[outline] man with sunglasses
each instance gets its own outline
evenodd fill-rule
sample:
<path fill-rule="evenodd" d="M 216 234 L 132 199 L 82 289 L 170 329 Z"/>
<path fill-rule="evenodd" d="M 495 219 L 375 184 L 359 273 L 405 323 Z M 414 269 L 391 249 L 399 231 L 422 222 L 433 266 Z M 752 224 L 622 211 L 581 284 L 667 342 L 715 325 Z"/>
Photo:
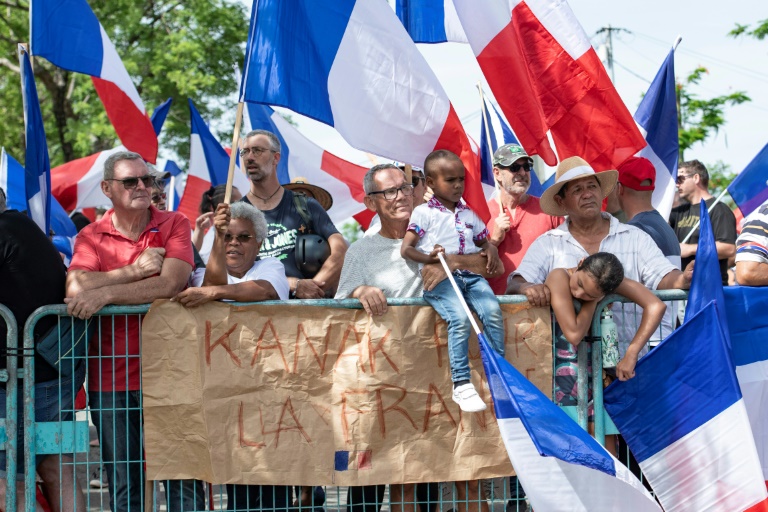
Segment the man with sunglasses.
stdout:
<path fill-rule="evenodd" d="M 695 259 L 698 242 L 699 230 L 697 226 L 700 218 L 700 204 L 703 200 L 708 208 L 713 232 L 715 239 L 723 286 L 728 285 L 728 259 L 736 255 L 736 223 L 734 213 L 723 203 L 718 203 L 712 208 L 715 198 L 708 192 L 709 175 L 705 166 L 699 160 L 691 160 L 679 165 L 676 182 L 678 192 L 684 203 L 672 209 L 669 219 L 670 224 L 679 240 L 682 260 L 682 268 L 686 268 L 689 263 Z M 692 230 L 693 234 L 686 242 L 682 243 Z"/>
<path fill-rule="evenodd" d="M 107 304 L 142 304 L 173 297 L 185 287 L 193 267 L 190 223 L 180 213 L 159 211 L 151 202 L 155 178 L 139 154 L 125 151 L 113 154 L 105 162 L 101 190 L 114 206 L 101 219 L 85 227 L 78 235 L 66 284 L 68 311 L 72 316 L 88 319 Z M 89 346 L 88 393 L 93 420 L 98 432 L 103 461 L 109 484 L 110 506 L 112 511 L 142 510 L 144 478 L 143 472 L 140 367 L 140 321 L 138 316 L 101 317 L 101 325 Z M 169 510 L 199 510 L 205 507 L 203 488 L 200 482 L 186 480 L 165 482 Z"/>
<path fill-rule="evenodd" d="M 563 221 L 563 217 L 551 216 L 541 210 L 538 198 L 527 193 L 531 183 L 530 175 L 533 170 L 533 160 L 519 144 L 507 144 L 498 148 L 493 156 L 493 175 L 499 186 L 499 192 L 503 208 L 500 212 L 499 202 L 495 197 L 488 201 L 491 218 L 488 227 L 491 234 L 490 242 L 498 247 L 499 256 L 504 264 L 504 274 L 488 280 L 495 294 L 500 295 L 506 293 L 508 275 L 517 269 L 528 248 L 538 236 L 559 226 Z"/>

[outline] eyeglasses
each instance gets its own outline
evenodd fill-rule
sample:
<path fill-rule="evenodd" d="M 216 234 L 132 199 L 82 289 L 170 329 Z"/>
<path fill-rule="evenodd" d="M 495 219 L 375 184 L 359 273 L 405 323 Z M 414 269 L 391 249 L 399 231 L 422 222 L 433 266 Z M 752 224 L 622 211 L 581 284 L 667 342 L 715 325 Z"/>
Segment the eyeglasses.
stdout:
<path fill-rule="evenodd" d="M 257 157 L 268 151 L 273 152 L 271 153 L 276 153 L 276 151 L 270 148 L 254 147 L 249 148 L 245 147 L 239 150 L 240 156 L 245 156 L 251 153 Z"/>
<path fill-rule="evenodd" d="M 247 244 L 251 239 L 255 239 L 255 237 L 251 235 L 247 234 L 233 235 L 230 233 L 226 233 L 224 236 L 225 243 L 231 243 L 235 239 L 241 244 Z"/>
<path fill-rule="evenodd" d="M 153 194 L 151 197 L 151 201 L 154 203 L 159 203 L 161 200 L 165 200 L 167 196 L 165 192 L 157 194 Z"/>
<path fill-rule="evenodd" d="M 414 188 L 412 184 L 405 184 L 397 188 L 392 188 L 381 191 L 377 191 L 369 192 L 368 195 L 371 196 L 378 194 L 382 194 L 385 200 L 393 200 L 397 197 L 399 192 L 402 192 L 403 196 L 413 196 Z"/>
<path fill-rule="evenodd" d="M 690 175 L 678 174 L 675 181 L 677 182 L 675 183 L 679 185 L 681 184 L 688 178 L 692 177 L 694 175 Z"/>
<path fill-rule="evenodd" d="M 529 162 L 520 164 L 516 163 L 508 166 L 500 166 L 507 169 L 511 172 L 516 172 L 522 169 L 526 172 L 530 172 L 533 168 L 533 165 Z"/>
<path fill-rule="evenodd" d="M 155 177 L 151 175 L 145 175 L 140 177 L 135 177 L 120 179 L 108 179 L 105 181 L 116 181 L 121 182 L 126 190 L 130 190 L 135 189 L 138 185 L 140 179 L 145 188 L 149 188 L 153 186 L 155 182 Z"/>
<path fill-rule="evenodd" d="M 412 175 L 412 184 L 414 188 L 418 186 L 420 182 L 424 181 L 425 179 L 424 177 L 415 175 Z"/>

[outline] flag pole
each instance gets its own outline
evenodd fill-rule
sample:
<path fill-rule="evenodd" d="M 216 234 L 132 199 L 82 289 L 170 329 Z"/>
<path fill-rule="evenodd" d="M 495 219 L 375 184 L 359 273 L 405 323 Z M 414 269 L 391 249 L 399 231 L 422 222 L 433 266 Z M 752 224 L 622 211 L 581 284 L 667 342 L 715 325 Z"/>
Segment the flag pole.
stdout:
<path fill-rule="evenodd" d="M 171 207 L 166 207 L 169 211 L 173 210 L 173 207 L 175 199 L 175 184 L 176 176 L 171 176 L 169 182 L 170 191 L 167 194 L 167 204 Z"/>
<path fill-rule="evenodd" d="M 240 137 L 240 133 L 243 114 L 244 102 L 240 101 L 238 104 L 232 141 L 227 181 L 226 185 L 224 203 L 230 204 L 235 168 L 235 163 L 237 155 Z"/>
<path fill-rule="evenodd" d="M 490 137 L 490 132 L 486 106 L 481 83 L 479 80 L 476 85 L 479 92 L 481 104 L 481 109 L 486 136 L 486 142 L 490 151 L 492 151 L 492 145 Z M 500 188 L 498 182 L 494 175 L 494 185 L 497 196 L 496 198 L 498 203 L 500 212 L 503 212 L 503 207 Z M 491 159 L 493 156 L 491 153 Z"/>
<path fill-rule="evenodd" d="M 438 253 L 438 257 L 454 290 L 475 332 L 480 337 L 482 333 L 469 308 L 460 289 L 459 289 L 447 264 L 442 253 Z"/>
<path fill-rule="evenodd" d="M 719 203 L 727 192 L 727 186 L 720 195 L 716 199 L 708 208 L 708 213 L 711 213 L 712 209 Z M 687 243 L 692 236 L 694 232 L 700 225 L 700 219 L 687 235 L 681 243 L 682 244 Z"/>
<path fill-rule="evenodd" d="M 674 42 L 672 48 L 674 52 L 682 40 L 682 36 L 680 35 L 679 34 Z"/>

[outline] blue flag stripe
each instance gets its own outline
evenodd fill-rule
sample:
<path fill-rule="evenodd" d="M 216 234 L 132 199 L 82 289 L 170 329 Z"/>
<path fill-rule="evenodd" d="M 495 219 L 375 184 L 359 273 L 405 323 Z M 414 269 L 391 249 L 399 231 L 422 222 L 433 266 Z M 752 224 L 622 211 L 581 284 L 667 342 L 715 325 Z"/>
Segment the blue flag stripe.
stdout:
<path fill-rule="evenodd" d="M 188 100 L 190 110 L 191 120 L 191 133 L 199 135 L 210 176 L 211 186 L 217 186 L 221 184 L 226 184 L 229 166 L 230 157 L 218 141 L 211 133 L 208 127 L 195 107 L 191 99 Z"/>
<path fill-rule="evenodd" d="M 159 136 L 170 109 L 172 102 L 172 98 L 168 98 L 168 99 L 157 107 L 153 112 L 151 118 L 151 122 L 153 126 L 155 134 Z"/>
<path fill-rule="evenodd" d="M 729 332 L 731 340 L 733 361 L 736 366 L 740 366 L 762 361 L 768 361 L 768 314 L 768 288 L 762 287 L 746 287 L 738 286 L 724 288 L 725 301 Z"/>
<path fill-rule="evenodd" d="M 438 43 L 447 42 L 447 36 L 445 28 L 445 8 L 443 0 L 396 0 L 396 12 L 406 30 L 414 41 L 418 43 Z"/>
<path fill-rule="evenodd" d="M 768 199 L 768 143 L 736 178 L 727 188 L 729 193 L 738 206 L 744 216 L 748 215 L 756 209 L 764 202 Z"/>
<path fill-rule="evenodd" d="M 493 165 L 492 156 L 498 147 L 495 133 L 485 101 L 483 101 L 483 117 L 481 120 L 480 145 L 481 165 L 481 182 L 495 187 L 495 179 L 493 173 Z M 486 132 L 486 124 L 485 120 L 487 120 L 488 129 Z M 488 142 L 490 138 L 490 148 Z"/>
<path fill-rule="evenodd" d="M 288 163 L 289 165 L 290 148 L 280 133 L 272 118 L 274 110 L 268 106 L 249 103 L 247 107 L 252 130 L 259 129 L 263 129 L 271 132 L 277 136 L 281 144 L 281 151 L 280 160 L 278 163 L 277 176 L 280 184 L 285 184 L 290 183 L 291 178 L 289 172 Z"/>
<path fill-rule="evenodd" d="M 634 378 L 624 382 L 616 381 L 606 388 L 604 395 L 605 407 L 615 424 L 626 440 L 637 460 L 642 462 L 695 430 L 728 408 L 742 397 L 714 302 L 711 302 L 638 362 Z"/>

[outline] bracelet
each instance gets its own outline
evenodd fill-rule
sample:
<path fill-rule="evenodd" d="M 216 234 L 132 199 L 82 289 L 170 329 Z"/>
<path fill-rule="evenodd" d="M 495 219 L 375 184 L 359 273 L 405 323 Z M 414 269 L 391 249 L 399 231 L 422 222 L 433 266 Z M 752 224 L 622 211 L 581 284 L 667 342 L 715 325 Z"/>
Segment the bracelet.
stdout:
<path fill-rule="evenodd" d="M 296 284 L 293 290 L 290 290 L 289 295 L 290 298 L 295 298 L 299 283 L 301 280 L 302 279 L 297 279 Z"/>

